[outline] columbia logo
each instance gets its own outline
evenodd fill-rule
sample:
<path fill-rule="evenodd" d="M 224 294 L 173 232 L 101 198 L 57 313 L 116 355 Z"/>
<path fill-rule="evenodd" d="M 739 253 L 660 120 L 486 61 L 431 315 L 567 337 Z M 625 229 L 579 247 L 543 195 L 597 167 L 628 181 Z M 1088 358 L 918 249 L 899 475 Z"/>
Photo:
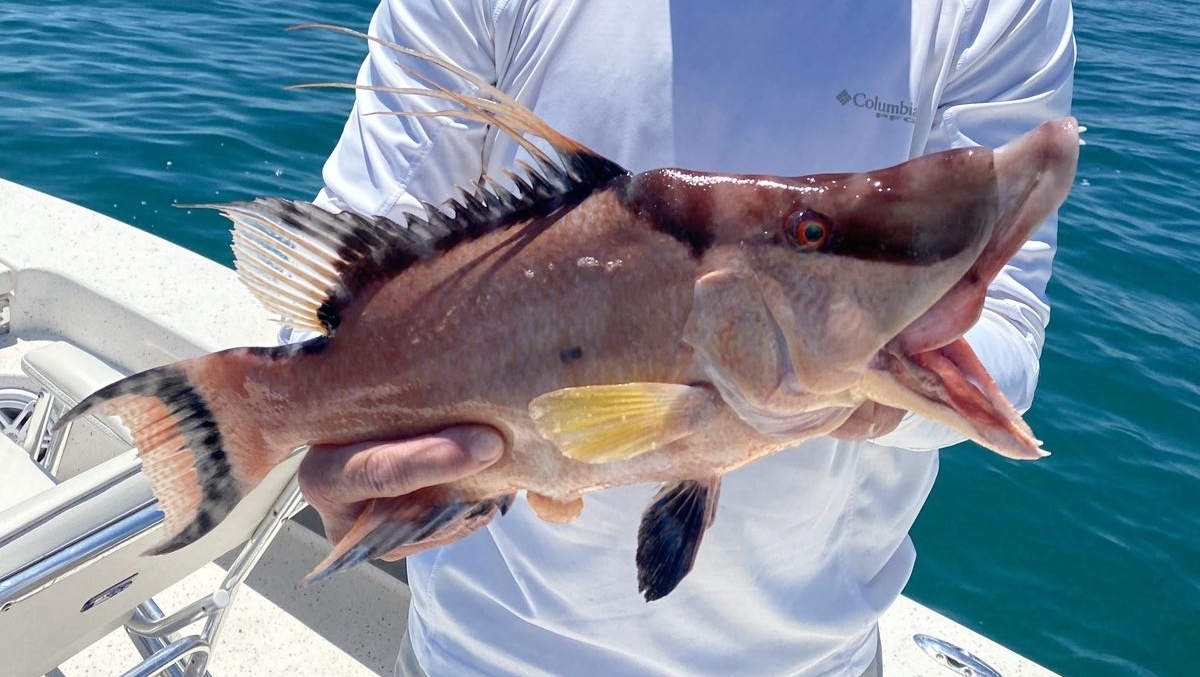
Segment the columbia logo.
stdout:
<path fill-rule="evenodd" d="M 875 117 L 895 121 L 902 121 L 912 124 L 920 113 L 917 104 L 902 99 L 896 100 L 889 100 L 881 99 L 878 95 L 862 92 L 852 93 L 844 89 L 834 96 L 840 104 L 844 106 L 852 103 L 857 108 L 873 112 Z"/>

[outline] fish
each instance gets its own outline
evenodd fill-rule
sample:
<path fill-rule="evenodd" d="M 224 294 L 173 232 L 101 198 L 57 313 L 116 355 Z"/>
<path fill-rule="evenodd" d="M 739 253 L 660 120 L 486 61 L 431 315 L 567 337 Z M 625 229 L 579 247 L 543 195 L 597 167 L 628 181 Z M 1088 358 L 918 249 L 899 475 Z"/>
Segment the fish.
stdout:
<path fill-rule="evenodd" d="M 660 484 L 637 529 L 637 584 L 646 601 L 660 600 L 685 580 L 716 512 L 722 474 L 837 429 L 865 401 L 922 414 L 1009 458 L 1034 460 L 1047 454 L 962 336 L 981 314 L 986 287 L 1037 226 L 1064 202 L 1078 158 L 1078 126 L 1072 117 L 1046 123 L 1001 147 L 952 149 L 873 171 L 789 177 L 716 173 L 664 168 L 635 173 L 559 132 L 507 94 L 447 60 L 383 42 L 400 54 L 433 64 L 475 88 L 470 95 L 409 69 L 427 88 L 386 88 L 441 99 L 447 108 L 427 114 L 483 123 L 511 136 L 534 160 L 498 177 L 484 176 L 446 201 L 400 218 L 329 212 L 308 202 L 266 197 L 211 206 L 231 219 L 237 274 L 268 311 L 317 336 L 300 344 L 233 348 L 153 368 L 99 389 L 64 415 L 60 424 L 88 415 L 117 415 L 128 428 L 163 514 L 164 537 L 147 555 L 171 552 L 194 542 L 214 527 L 280 462 L 305 448 L 407 438 L 465 423 L 491 425 L 504 437 L 501 459 L 471 476 L 397 497 L 375 499 L 307 579 L 312 582 L 384 553 L 410 554 L 464 537 L 503 514 L 521 494 L 545 521 L 568 522 L 582 511 L 584 495 L 619 485 Z"/>

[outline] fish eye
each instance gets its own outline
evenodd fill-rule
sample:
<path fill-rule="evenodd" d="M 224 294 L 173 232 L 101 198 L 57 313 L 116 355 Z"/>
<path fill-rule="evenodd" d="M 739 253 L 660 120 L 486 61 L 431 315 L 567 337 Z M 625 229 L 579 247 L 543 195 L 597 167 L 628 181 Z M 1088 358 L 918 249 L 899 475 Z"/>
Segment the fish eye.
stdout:
<path fill-rule="evenodd" d="M 822 215 L 810 209 L 793 212 L 785 222 L 785 233 L 789 241 L 795 246 L 801 249 L 816 249 L 823 245 L 828 240 L 830 233 L 830 226 L 827 219 Z"/>

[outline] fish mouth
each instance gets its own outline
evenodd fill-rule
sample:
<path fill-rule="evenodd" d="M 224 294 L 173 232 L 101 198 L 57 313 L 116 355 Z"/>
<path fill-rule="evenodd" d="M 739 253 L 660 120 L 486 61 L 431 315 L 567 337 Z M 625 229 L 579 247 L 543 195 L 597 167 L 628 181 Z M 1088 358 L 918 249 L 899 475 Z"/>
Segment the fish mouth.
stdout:
<path fill-rule="evenodd" d="M 905 353 L 895 342 L 880 352 L 875 368 L 868 371 L 867 379 L 873 399 L 908 410 L 960 432 L 981 445 L 1013 460 L 1035 460 L 1048 455 L 1021 416 L 1001 390 L 965 339 L 960 337 L 938 348 L 910 355 Z"/>
<path fill-rule="evenodd" d="M 886 405 L 903 408 L 952 428 L 976 442 L 1008 458 L 1030 460 L 1048 455 L 962 335 L 981 317 L 988 286 L 1028 238 L 1065 200 L 1073 181 L 1079 150 L 1078 123 L 1071 117 L 1044 124 L 993 152 L 999 202 L 996 224 L 987 243 L 973 265 L 949 291 L 880 350 L 863 383 L 872 399 Z"/>

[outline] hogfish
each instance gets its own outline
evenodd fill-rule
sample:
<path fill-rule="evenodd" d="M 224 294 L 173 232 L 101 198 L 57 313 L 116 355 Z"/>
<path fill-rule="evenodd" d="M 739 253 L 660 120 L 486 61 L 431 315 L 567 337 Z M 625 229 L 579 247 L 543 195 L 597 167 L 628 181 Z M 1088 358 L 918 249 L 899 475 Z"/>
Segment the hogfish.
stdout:
<path fill-rule="evenodd" d="M 670 168 L 634 173 L 558 132 L 508 95 L 453 64 L 391 44 L 400 53 L 435 63 L 478 89 L 464 95 L 425 77 L 430 89 L 394 88 L 450 101 L 438 115 L 490 124 L 518 141 L 537 162 L 501 177 L 485 176 L 450 200 L 401 220 L 326 211 L 306 202 L 267 198 L 214 206 L 232 219 L 237 274 L 270 311 L 320 336 L 298 345 L 230 349 L 144 371 L 97 391 L 65 415 L 64 422 L 88 414 L 116 414 L 127 424 L 164 515 L 165 538 L 151 554 L 183 548 L 211 530 L 277 464 L 303 447 L 407 438 L 470 422 L 494 426 L 506 440 L 502 459 L 471 477 L 374 502 L 311 577 L 316 578 L 399 548 L 410 553 L 462 538 L 504 512 L 521 491 L 537 514 L 552 522 L 574 519 L 587 492 L 636 483 L 663 484 L 642 517 L 637 556 L 639 587 L 648 601 L 667 595 L 689 572 L 715 510 L 722 474 L 835 429 L 864 401 L 916 411 L 1009 458 L 1035 459 L 1045 452 L 961 336 L 980 315 L 987 283 L 1069 192 L 1078 153 L 1078 125 L 1070 118 L 1044 124 L 999 149 L 953 149 L 875 171 L 790 177 L 709 173 Z"/>

